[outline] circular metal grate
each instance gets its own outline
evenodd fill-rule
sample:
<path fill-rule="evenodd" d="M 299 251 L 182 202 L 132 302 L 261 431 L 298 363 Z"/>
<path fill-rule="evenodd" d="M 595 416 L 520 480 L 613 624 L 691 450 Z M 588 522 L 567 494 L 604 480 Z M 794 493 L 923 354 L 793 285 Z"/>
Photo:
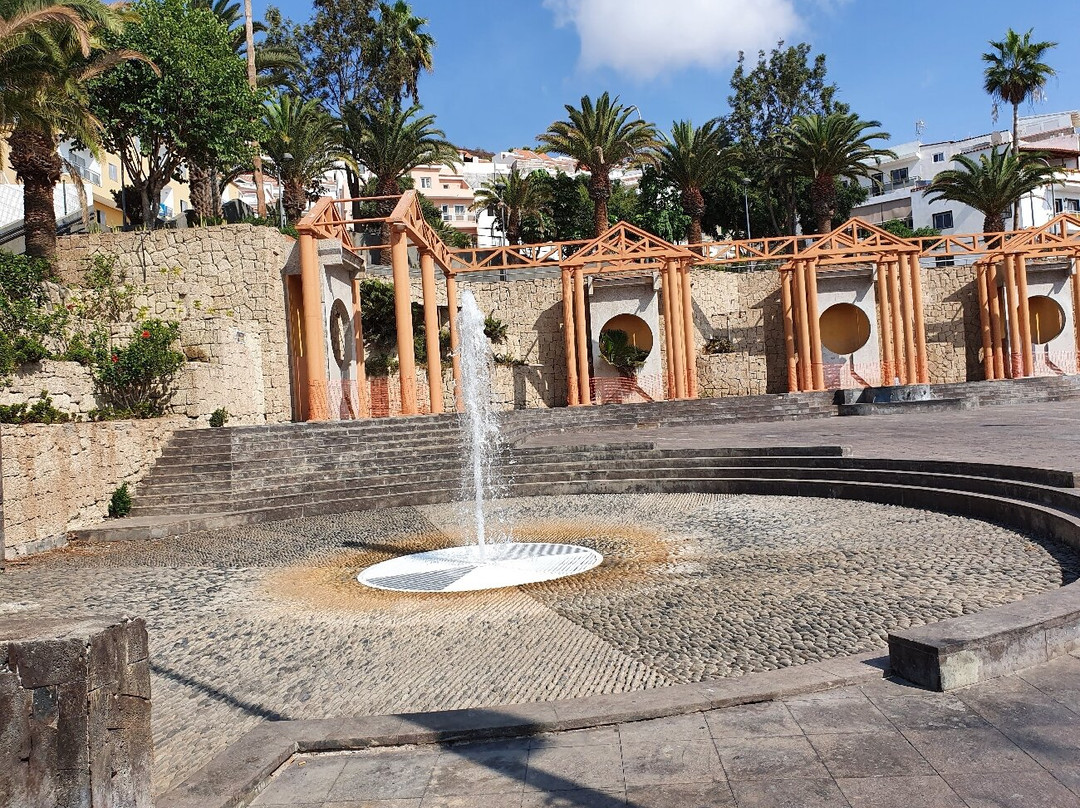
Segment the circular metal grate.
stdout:
<path fill-rule="evenodd" d="M 551 580 L 585 572 L 599 565 L 604 560 L 601 554 L 589 548 L 566 544 L 509 542 L 481 547 L 474 545 L 448 548 L 408 555 L 388 560 L 364 569 L 356 578 L 361 584 L 378 589 L 412 592 L 461 592 L 514 586 Z"/>

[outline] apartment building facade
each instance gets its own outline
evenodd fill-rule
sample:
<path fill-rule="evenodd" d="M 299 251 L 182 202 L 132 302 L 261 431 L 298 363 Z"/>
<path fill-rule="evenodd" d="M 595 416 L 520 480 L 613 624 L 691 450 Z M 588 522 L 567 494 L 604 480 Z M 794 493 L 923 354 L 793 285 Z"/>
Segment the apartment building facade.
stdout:
<path fill-rule="evenodd" d="M 851 213 L 876 225 L 896 218 L 906 222 L 913 228 L 932 227 L 945 234 L 982 232 L 983 215 L 968 206 L 944 200 L 931 202 L 925 191 L 940 171 L 959 167 L 957 156 L 964 155 L 976 161 L 995 147 L 1004 148 L 1011 146 L 1011 130 L 998 130 L 960 140 L 929 143 L 913 142 L 890 146 L 897 158 L 881 162 L 869 179 L 860 182 L 871 194 Z M 1005 227 L 1016 229 L 1042 225 L 1062 211 L 1080 211 L 1080 111 L 1021 117 L 1019 145 L 1021 151 L 1042 153 L 1050 165 L 1061 167 L 1064 171 L 1058 180 L 1027 195 L 1020 200 L 1018 220 L 1014 224 L 1010 210 Z"/>

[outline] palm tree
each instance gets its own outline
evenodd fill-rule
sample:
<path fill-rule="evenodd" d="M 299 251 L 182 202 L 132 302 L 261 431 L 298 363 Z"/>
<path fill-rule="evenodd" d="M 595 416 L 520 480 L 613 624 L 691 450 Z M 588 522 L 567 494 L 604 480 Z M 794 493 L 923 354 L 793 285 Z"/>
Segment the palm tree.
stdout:
<path fill-rule="evenodd" d="M 391 102 L 399 107 L 404 97 L 412 97 L 414 104 L 418 104 L 418 80 L 421 72 L 433 70 L 432 51 L 436 44 L 434 38 L 422 29 L 428 22 L 427 18 L 415 16 L 409 4 L 403 0 L 397 0 L 393 5 L 383 2 L 379 3 L 379 20 L 373 32 L 375 84 L 382 100 Z"/>
<path fill-rule="evenodd" d="M 996 121 L 998 101 L 1011 104 L 1013 113 L 1012 134 L 1012 147 L 1014 151 L 1019 151 L 1019 105 L 1025 101 L 1039 96 L 1048 79 L 1056 74 L 1054 69 L 1041 61 L 1047 51 L 1057 45 L 1053 42 L 1031 42 L 1032 29 L 1021 36 L 1010 27 L 1003 41 L 990 41 L 991 52 L 982 54 L 983 61 L 987 63 L 984 73 L 984 89 L 995 99 L 994 116 Z M 1018 219 L 1018 207 L 1013 216 L 1014 227 Z"/>
<path fill-rule="evenodd" d="M 1039 154 L 1019 153 L 994 147 L 989 155 L 981 154 L 978 163 L 966 155 L 957 155 L 955 159 L 961 167 L 940 172 L 923 194 L 932 195 L 929 201 L 946 200 L 960 202 L 984 214 L 984 233 L 1003 233 L 1005 215 L 1023 196 L 1054 180 L 1063 169 L 1049 166 Z"/>
<path fill-rule="evenodd" d="M 87 82 L 122 62 L 133 59 L 148 61 L 141 55 L 129 50 L 104 50 L 101 35 L 119 30 L 123 21 L 119 14 L 96 0 L 80 0 L 68 7 L 77 13 L 90 37 L 85 41 L 78 29 L 63 26 L 51 36 L 47 48 L 38 53 L 39 73 L 36 82 L 28 82 L 19 105 L 19 113 L 9 136 L 10 162 L 23 186 L 25 241 L 27 254 L 50 259 L 55 256 L 57 226 L 54 207 L 54 190 L 61 177 L 63 163 L 57 150 L 62 136 L 77 139 L 94 152 L 98 150 L 99 124 L 90 110 Z"/>
<path fill-rule="evenodd" d="M 267 158 L 266 165 L 268 172 L 278 177 L 282 189 L 284 210 L 288 221 L 293 224 L 300 218 L 309 200 L 314 200 L 318 195 L 318 182 L 326 173 L 342 162 L 351 164 L 352 160 L 342 147 L 342 127 L 324 111 L 317 99 L 304 100 L 288 94 L 266 104 L 263 120 L 266 133 L 262 145 Z"/>
<path fill-rule="evenodd" d="M 882 158 L 896 158 L 895 152 L 870 145 L 873 140 L 887 140 L 890 134 L 880 131 L 868 131 L 880 126 L 879 121 L 864 121 L 853 113 L 836 112 L 826 115 L 814 114 L 796 116 L 784 134 L 781 144 L 780 167 L 785 168 L 794 176 L 800 176 L 810 180 L 810 196 L 818 233 L 830 232 L 836 211 L 836 181 L 843 178 L 852 181 L 869 175 Z"/>
<path fill-rule="evenodd" d="M 508 244 L 517 244 L 521 242 L 521 228 L 523 218 L 540 215 L 545 209 L 551 198 L 549 190 L 534 174 L 523 175 L 515 165 L 506 177 L 484 182 L 476 194 L 476 201 L 471 205 L 470 210 L 487 210 L 493 214 L 503 227 Z"/>
<path fill-rule="evenodd" d="M 688 236 L 689 243 L 694 244 L 702 241 L 702 221 L 706 208 L 702 191 L 720 179 L 728 172 L 731 160 L 730 152 L 724 146 L 724 138 L 717 118 L 696 129 L 689 120 L 673 122 L 671 136 L 664 136 L 659 148 L 659 160 L 658 165 L 661 176 L 679 188 L 683 210 L 691 220 Z"/>
<path fill-rule="evenodd" d="M 612 193 L 611 170 L 618 166 L 632 166 L 655 161 L 655 149 L 657 145 L 657 133 L 654 125 L 641 119 L 630 121 L 630 116 L 637 112 L 637 108 L 624 106 L 604 92 L 594 103 L 589 96 L 582 96 L 580 109 L 565 105 L 569 120 L 553 122 L 545 133 L 537 137 L 546 150 L 563 154 L 576 160 L 580 169 L 589 173 L 588 193 L 594 205 L 594 232 L 597 237 L 609 227 L 607 202 Z"/>

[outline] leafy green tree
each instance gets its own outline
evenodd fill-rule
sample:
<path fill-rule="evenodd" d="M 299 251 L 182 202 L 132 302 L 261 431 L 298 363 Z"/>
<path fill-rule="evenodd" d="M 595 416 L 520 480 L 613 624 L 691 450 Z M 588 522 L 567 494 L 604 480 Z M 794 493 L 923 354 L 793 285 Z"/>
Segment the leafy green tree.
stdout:
<path fill-rule="evenodd" d="M 633 345 L 627 332 L 617 329 L 602 331 L 599 340 L 599 348 L 602 357 L 618 371 L 621 376 L 631 378 L 635 376 L 647 359 L 649 352 Z"/>
<path fill-rule="evenodd" d="M 930 201 L 947 200 L 967 205 L 984 214 L 984 233 L 1003 233 L 1006 213 L 1026 194 L 1053 181 L 1063 169 L 1049 166 L 1040 154 L 1004 150 L 994 147 L 989 155 L 981 154 L 977 163 L 967 155 L 958 155 L 954 158 L 961 167 L 940 172 L 924 193 Z"/>
<path fill-rule="evenodd" d="M 550 190 L 542 178 L 547 176 L 545 172 L 536 171 L 524 176 L 514 165 L 508 175 L 484 182 L 475 195 L 476 200 L 470 208 L 475 211 L 486 210 L 501 224 L 508 244 L 517 244 L 521 242 L 522 226 L 523 219 L 542 215 L 550 199 Z"/>
<path fill-rule="evenodd" d="M 179 337 L 179 324 L 150 318 L 137 325 L 125 347 L 103 348 L 95 362 L 94 379 L 98 389 L 113 411 L 110 415 L 122 417 L 148 418 L 162 416 L 174 392 L 171 383 L 175 374 L 185 362 L 184 354 L 172 348 Z"/>
<path fill-rule="evenodd" d="M 714 119 L 697 128 L 688 120 L 673 122 L 671 136 L 664 135 L 659 150 L 659 169 L 661 174 L 679 189 L 683 209 L 690 220 L 688 239 L 693 245 L 702 241 L 702 220 L 706 212 L 706 205 L 702 189 L 714 186 L 731 168 L 732 152 L 725 148 L 725 139 L 718 120 Z"/>
<path fill-rule="evenodd" d="M 729 140 L 735 145 L 738 164 L 746 185 L 734 178 L 722 182 L 706 193 L 708 210 L 705 222 L 729 230 L 744 230 L 743 194 L 746 189 L 751 207 L 752 233 L 757 236 L 795 234 L 798 218 L 799 181 L 789 173 L 776 170 L 783 134 L 797 116 L 849 111 L 847 106 L 836 101 L 837 85 L 828 82 L 825 55 L 819 53 L 811 62 L 809 45 L 805 43 L 786 47 L 782 41 L 767 55 L 760 50 L 753 66 L 748 65 L 745 54 L 741 54 L 730 83 L 732 92 L 727 99 L 732 111 L 723 121 Z"/>
<path fill-rule="evenodd" d="M 432 51 L 436 44 L 434 38 L 422 29 L 428 24 L 428 19 L 415 16 L 409 4 L 403 0 L 397 0 L 392 4 L 380 2 L 378 8 L 379 18 L 373 32 L 372 48 L 368 60 L 375 92 L 381 100 L 400 106 L 404 98 L 411 97 L 414 104 L 419 104 L 418 81 L 421 72 L 433 70 Z"/>
<path fill-rule="evenodd" d="M 866 200 L 869 195 L 869 190 L 856 182 L 845 179 L 837 178 L 834 183 L 835 193 L 830 229 L 837 227 L 851 218 L 852 209 Z M 797 215 L 802 233 L 813 233 L 818 225 L 813 205 L 813 200 L 811 192 L 811 181 L 801 176 L 796 182 L 797 198 Z"/>
<path fill-rule="evenodd" d="M 599 236 L 609 227 L 608 202 L 612 194 L 611 170 L 619 166 L 632 166 L 655 161 L 657 133 L 654 125 L 639 118 L 635 121 L 630 117 L 637 113 L 637 107 L 624 105 L 604 91 L 595 102 L 587 95 L 581 98 L 580 108 L 564 105 L 569 119 L 554 122 L 538 138 L 544 149 L 563 154 L 576 160 L 579 167 L 589 173 L 588 194 L 594 205 L 593 236 Z"/>
<path fill-rule="evenodd" d="M 873 130 L 881 124 L 876 121 L 864 121 L 854 114 L 836 112 L 825 116 L 814 114 L 796 117 L 786 131 L 777 163 L 781 170 L 795 177 L 803 177 L 810 181 L 809 192 L 817 233 L 829 232 L 836 212 L 836 179 L 845 179 L 854 182 L 860 177 L 868 176 L 880 159 L 887 157 L 895 158 L 895 152 L 873 146 L 872 140 L 888 140 L 888 133 Z"/>
<path fill-rule="evenodd" d="M 918 238 L 933 237 L 941 235 L 941 231 L 931 227 L 924 227 L 913 229 L 903 220 L 899 219 L 891 219 L 881 224 L 880 228 L 901 238 Z"/>
<path fill-rule="evenodd" d="M 593 205 L 589 197 L 586 178 L 580 175 L 572 177 L 560 171 L 554 177 L 545 173 L 536 176 L 540 186 L 545 188 L 548 201 L 544 209 L 537 213 L 523 217 L 521 235 L 525 243 L 537 243 L 551 240 L 558 241 L 571 241 L 589 238 L 594 230 Z"/>
<path fill-rule="evenodd" d="M 681 192 L 679 188 L 663 178 L 654 166 L 645 166 L 638 186 L 637 209 L 632 223 L 672 243 L 677 243 L 686 238 L 691 225 L 690 217 L 686 214 L 681 199 Z"/>
<path fill-rule="evenodd" d="M 288 222 L 293 225 L 299 220 L 308 202 L 318 198 L 321 178 L 339 163 L 351 163 L 351 158 L 344 150 L 342 144 L 343 128 L 327 114 L 318 101 L 313 99 L 305 101 L 291 94 L 284 94 L 275 100 L 266 103 L 263 119 L 264 134 L 262 148 L 266 156 L 266 170 L 279 179 L 283 189 L 283 206 Z"/>
<path fill-rule="evenodd" d="M 140 16 L 137 22 L 127 25 L 120 34 L 107 37 L 109 46 L 146 54 L 160 70 L 159 76 L 146 64 L 126 63 L 92 82 L 93 111 L 104 125 L 103 144 L 108 151 L 118 154 L 137 194 L 144 222 L 154 222 L 161 191 L 185 164 L 210 167 L 245 163 L 251 158 L 251 142 L 258 140 L 259 105 L 257 96 L 248 85 L 245 66 L 237 57 L 229 30 L 211 11 L 182 0 L 135 0 L 131 7 Z"/>

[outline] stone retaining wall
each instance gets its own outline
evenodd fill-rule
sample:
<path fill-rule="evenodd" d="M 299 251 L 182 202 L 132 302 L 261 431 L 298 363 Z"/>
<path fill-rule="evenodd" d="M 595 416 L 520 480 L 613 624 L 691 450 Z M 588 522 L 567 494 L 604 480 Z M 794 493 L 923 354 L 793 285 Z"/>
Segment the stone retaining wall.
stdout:
<path fill-rule="evenodd" d="M 70 808 L 151 808 L 151 767 L 153 758 L 148 643 L 144 620 L 65 619 L 45 618 L 32 614 L 0 617 L 0 806 Z"/>
<path fill-rule="evenodd" d="M 71 530 L 96 524 L 106 518 L 112 492 L 125 481 L 137 496 L 137 482 L 148 472 L 174 430 L 187 424 L 186 418 L 166 418 L 142 421 L 86 422 L 57 425 L 3 426 L 0 430 L 2 442 L 4 557 L 11 558 L 63 546 L 67 542 L 66 533 Z"/>

